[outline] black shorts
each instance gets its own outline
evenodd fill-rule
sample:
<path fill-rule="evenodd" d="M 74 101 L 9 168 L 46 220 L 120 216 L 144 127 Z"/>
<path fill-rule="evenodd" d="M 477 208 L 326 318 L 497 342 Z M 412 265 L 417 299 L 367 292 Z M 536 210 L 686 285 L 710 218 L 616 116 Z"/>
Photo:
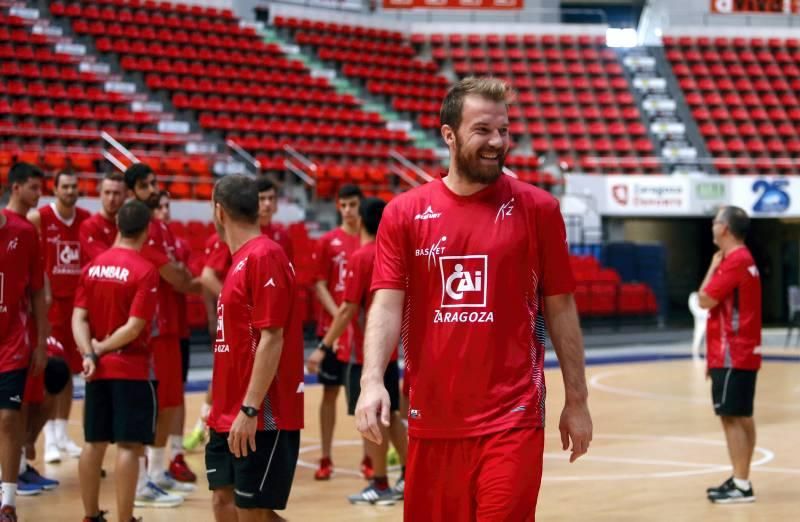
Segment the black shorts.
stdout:
<path fill-rule="evenodd" d="M 731 368 L 712 368 L 710 372 L 712 383 L 712 397 L 715 414 L 722 416 L 733 416 L 752 417 L 753 409 L 757 372 L 753 370 L 743 370 Z"/>
<path fill-rule="evenodd" d="M 345 384 L 345 375 L 347 367 L 347 364 L 339 360 L 334 352 L 326 352 L 324 359 L 322 360 L 318 374 L 318 381 L 322 384 L 328 386 L 340 386 Z"/>
<path fill-rule="evenodd" d="M 111 442 L 152 444 L 154 440 L 158 408 L 157 401 L 156 381 L 104 379 L 86 382 L 84 412 L 84 432 L 86 442 Z"/>
<path fill-rule="evenodd" d="M 354 415 L 356 407 L 361 392 L 360 382 L 363 366 L 356 364 L 350 364 L 348 368 L 347 386 L 346 389 L 347 393 L 348 411 L 348 415 Z M 399 369 L 397 361 L 390 361 L 388 366 L 384 375 L 384 384 L 389 394 L 391 407 L 391 411 L 399 411 L 400 386 L 399 385 Z"/>
<path fill-rule="evenodd" d="M 22 405 L 26 383 L 27 369 L 21 369 L 8 372 L 0 373 L 0 409 L 20 411 Z"/>
<path fill-rule="evenodd" d="M 280 510 L 286 508 L 292 485 L 300 448 L 300 431 L 260 431 L 256 433 L 256 452 L 249 452 L 247 457 L 236 458 L 229 448 L 226 433 L 220 433 L 210 430 L 210 438 L 205 451 L 205 459 L 209 489 L 213 490 L 233 486 L 236 506 L 243 509 L 267 509 Z"/>
<path fill-rule="evenodd" d="M 182 382 L 185 383 L 187 382 L 190 360 L 190 338 L 180 338 L 180 344 L 182 367 Z"/>

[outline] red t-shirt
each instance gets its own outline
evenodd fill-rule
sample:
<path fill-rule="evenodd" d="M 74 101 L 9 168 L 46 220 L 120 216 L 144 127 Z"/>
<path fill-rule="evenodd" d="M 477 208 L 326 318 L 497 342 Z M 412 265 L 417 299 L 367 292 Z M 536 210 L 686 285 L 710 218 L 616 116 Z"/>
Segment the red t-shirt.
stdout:
<path fill-rule="evenodd" d="M 152 377 L 151 350 L 149 346 L 150 328 L 157 305 L 158 273 L 151 263 L 134 250 L 117 247 L 113 247 L 99 255 L 85 267 L 79 281 L 75 299 L 75 307 L 87 310 L 92 338 L 100 340 L 107 337 L 133 317 L 144 319 L 147 323 L 141 334 L 127 346 L 120 350 L 105 354 L 100 357 L 94 379 L 146 380 Z"/>
<path fill-rule="evenodd" d="M 205 244 L 205 259 L 204 266 L 213 269 L 220 280 L 224 281 L 231 264 L 231 257 L 230 250 L 227 244 L 220 239 L 218 235 L 214 232 L 208 239 Z"/>
<path fill-rule="evenodd" d="M 38 235 L 33 225 L 24 217 L 8 209 L 2 209 L 6 222 L 0 229 L 0 373 L 24 369 L 29 365 L 32 343 L 27 331 L 33 320 L 29 313 L 31 292 L 41 290 L 44 285 L 43 270 Z"/>
<path fill-rule="evenodd" d="M 281 246 L 286 254 L 291 263 L 294 258 L 292 244 L 287 229 L 282 225 L 274 222 L 261 227 L 261 232 Z"/>
<path fill-rule="evenodd" d="M 546 192 L 503 175 L 495 182 L 472 196 L 460 197 L 449 190 L 441 179 L 411 190 L 395 199 L 386 207 L 378 232 L 372 289 L 396 289 L 406 291 L 401 341 L 405 350 L 406 369 L 410 378 L 409 435 L 422 438 L 455 438 L 475 436 L 518 427 L 539 427 L 544 425 L 545 385 L 543 367 L 546 334 L 542 307 L 544 296 L 572 293 L 575 287 L 569 261 L 564 223 L 556 200 Z"/>
<path fill-rule="evenodd" d="M 191 333 L 189 327 L 187 312 L 187 295 L 176 291 L 176 298 L 178 325 L 178 330 L 180 338 L 189 338 Z M 190 263 L 191 247 L 187 241 L 177 236 L 175 238 L 175 254 L 176 260 L 184 264 L 188 268 Z"/>
<path fill-rule="evenodd" d="M 111 248 L 115 241 L 118 232 L 116 222 L 107 219 L 99 212 L 85 219 L 79 228 L 79 237 L 81 256 L 81 265 L 82 267 L 95 258 L 101 253 Z"/>
<path fill-rule="evenodd" d="M 718 305 L 711 309 L 707 321 L 707 364 L 709 368 L 732 368 L 750 370 L 760 369 L 762 357 L 760 353 L 762 324 L 761 315 L 761 283 L 758 269 L 750 252 L 745 246 L 730 252 L 722 261 L 704 290 L 706 294 L 718 302 Z"/>
<path fill-rule="evenodd" d="M 52 336 L 47 337 L 47 344 L 46 348 L 48 357 L 63 358 L 65 357 L 65 351 L 63 346 L 59 340 Z"/>
<path fill-rule="evenodd" d="M 45 273 L 49 279 L 52 297 L 58 299 L 72 299 L 81 273 L 81 260 L 79 231 L 82 223 L 90 217 L 90 212 L 76 206 L 74 218 L 68 222 L 64 221 L 57 212 L 53 203 L 38 209 L 41 220 L 41 250 L 44 260 Z"/>
<path fill-rule="evenodd" d="M 303 428 L 303 348 L 302 319 L 297 307 L 295 275 L 285 254 L 278 244 L 262 235 L 245 243 L 232 257 L 232 268 L 226 278 L 217 304 L 218 318 L 214 354 L 212 384 L 214 391 L 208 425 L 217 432 L 228 432 L 243 403 L 253 369 L 256 348 L 260 339 L 260 329 L 283 328 L 283 345 L 277 372 L 260 407 L 258 430 L 298 430 Z"/>
<path fill-rule="evenodd" d="M 349 259 L 343 301 L 350 303 L 354 303 L 359 306 L 357 314 L 354 318 L 355 325 L 353 329 L 352 346 L 355 352 L 355 364 L 363 364 L 363 352 L 364 334 L 367 315 L 374 293 L 370 288 L 371 286 L 375 256 L 375 241 L 367 243 L 353 253 Z M 398 354 L 397 349 L 393 354 L 391 360 L 397 360 Z"/>
<path fill-rule="evenodd" d="M 357 234 L 351 235 L 338 227 L 321 236 L 317 249 L 314 254 L 314 259 L 317 269 L 317 280 L 326 282 L 327 288 L 337 306 L 341 304 L 344 296 L 345 282 L 347 271 L 347 262 L 350 255 L 360 247 L 360 238 Z M 350 338 L 353 334 L 350 326 L 347 331 L 338 339 L 337 359 L 348 362 L 350 358 Z M 317 334 L 322 338 L 330 326 L 332 319 L 324 307 L 320 306 L 317 328 Z"/>
<path fill-rule="evenodd" d="M 148 239 L 141 251 L 141 255 L 153 264 L 157 270 L 168 263 L 175 260 L 175 239 L 164 222 L 152 217 L 148 232 Z M 179 335 L 179 306 L 176 292 L 170 283 L 161 278 L 159 283 L 158 304 L 156 315 L 157 323 L 152 332 L 153 337 L 165 336 L 170 335 L 175 336 Z"/>

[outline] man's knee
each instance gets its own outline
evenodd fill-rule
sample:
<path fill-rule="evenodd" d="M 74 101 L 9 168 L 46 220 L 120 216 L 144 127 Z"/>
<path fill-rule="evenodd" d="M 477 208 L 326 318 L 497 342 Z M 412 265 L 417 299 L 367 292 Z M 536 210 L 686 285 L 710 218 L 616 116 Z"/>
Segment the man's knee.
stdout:
<path fill-rule="evenodd" d="M 21 422 L 22 419 L 20 411 L 4 409 L 0 409 L 0 431 L 5 436 L 11 436 L 20 434 L 22 429 Z"/>
<path fill-rule="evenodd" d="M 234 496 L 232 488 L 222 488 L 213 490 L 212 495 L 212 505 L 215 512 L 222 511 L 229 509 L 233 509 L 234 505 Z"/>

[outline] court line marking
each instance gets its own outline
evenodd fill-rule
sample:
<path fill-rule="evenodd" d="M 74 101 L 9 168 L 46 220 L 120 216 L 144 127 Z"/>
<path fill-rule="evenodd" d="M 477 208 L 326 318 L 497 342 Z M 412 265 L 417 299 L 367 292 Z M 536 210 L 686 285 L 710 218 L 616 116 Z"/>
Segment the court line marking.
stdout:
<path fill-rule="evenodd" d="M 659 393 L 645 391 L 632 388 L 626 388 L 604 384 L 601 380 L 627 373 L 630 373 L 628 368 L 620 368 L 622 369 L 610 370 L 593 375 L 589 381 L 591 387 L 604 392 L 630 397 L 654 400 L 663 400 L 685 402 L 707 406 L 710 404 L 710 399 L 703 399 L 692 397 L 673 394 Z M 755 400 L 755 406 L 759 407 L 781 409 L 796 411 L 800 411 L 800 405 L 782 404 Z"/>

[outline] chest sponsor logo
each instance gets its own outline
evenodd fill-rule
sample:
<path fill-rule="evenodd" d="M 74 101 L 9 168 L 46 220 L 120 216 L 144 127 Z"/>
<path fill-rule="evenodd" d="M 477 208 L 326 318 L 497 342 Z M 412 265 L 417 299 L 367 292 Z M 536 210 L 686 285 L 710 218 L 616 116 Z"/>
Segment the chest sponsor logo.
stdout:
<path fill-rule="evenodd" d="M 89 267 L 88 276 L 91 279 L 112 279 L 127 283 L 130 273 L 128 269 L 117 266 L 96 265 Z"/>
<path fill-rule="evenodd" d="M 504 203 L 500 206 L 496 215 L 495 222 L 502 221 L 507 217 L 511 217 L 514 206 L 515 199 L 512 197 L 510 200 Z"/>
<path fill-rule="evenodd" d="M 442 236 L 438 241 L 434 243 L 429 247 L 425 248 L 415 249 L 415 257 L 420 257 L 424 256 L 427 257 L 427 264 L 429 271 L 432 265 L 437 266 L 437 256 L 440 256 L 444 254 L 446 250 L 446 246 L 443 246 L 447 239 L 447 236 Z"/>
<path fill-rule="evenodd" d="M 341 240 L 337 238 L 333 238 L 330 243 L 331 246 L 337 247 L 342 246 L 342 242 Z"/>
<path fill-rule="evenodd" d="M 334 289 L 337 292 L 343 292 L 345 289 L 345 285 L 347 274 L 347 261 L 345 252 L 341 252 L 333 258 L 334 265 L 337 272 L 337 278 Z"/>
<path fill-rule="evenodd" d="M 58 231 L 59 229 L 59 228 L 56 224 L 52 223 L 50 223 L 47 227 L 47 231 Z"/>
<path fill-rule="evenodd" d="M 217 325 L 214 352 L 217 353 L 230 353 L 230 348 L 228 344 L 226 344 L 225 338 L 224 315 L 224 304 L 218 303 L 217 308 Z"/>
<path fill-rule="evenodd" d="M 439 258 L 443 290 L 441 304 L 442 308 L 455 307 L 486 307 L 486 281 L 488 270 L 488 255 L 469 255 L 467 256 L 443 256 Z"/>
<path fill-rule="evenodd" d="M 0 272 L 0 313 L 7 313 L 7 307 L 5 303 L 5 284 L 4 286 L 5 274 L 2 272 Z"/>
<path fill-rule="evenodd" d="M 414 219 L 417 220 L 429 220 L 436 219 L 440 218 L 442 214 L 439 212 L 434 212 L 430 204 L 425 211 L 416 215 Z"/>
<path fill-rule="evenodd" d="M 56 241 L 56 264 L 53 270 L 54 274 L 80 274 L 80 244 L 76 241 Z"/>

